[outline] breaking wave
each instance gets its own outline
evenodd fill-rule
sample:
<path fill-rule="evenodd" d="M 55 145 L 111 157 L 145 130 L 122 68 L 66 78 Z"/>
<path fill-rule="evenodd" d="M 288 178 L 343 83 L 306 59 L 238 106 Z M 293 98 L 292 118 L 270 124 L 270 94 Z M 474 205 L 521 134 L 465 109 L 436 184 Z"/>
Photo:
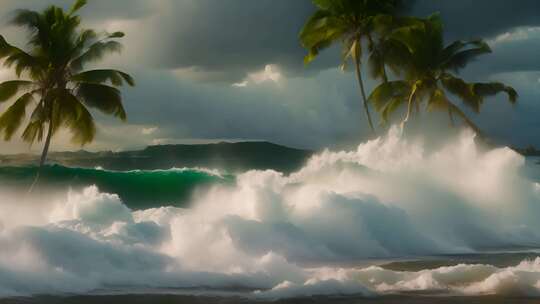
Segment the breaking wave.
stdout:
<path fill-rule="evenodd" d="M 36 216 L 35 205 L 21 205 L 18 198 L 5 193 L 1 198 L 0 219 L 4 224 L 0 231 L 0 296 L 41 294 L 86 293 L 98 290 L 130 290 L 144 288 L 178 288 L 249 289 L 247 296 L 267 299 L 313 295 L 357 295 L 372 296 L 391 293 L 428 291 L 462 295 L 513 294 L 536 296 L 540 294 L 540 258 L 511 267 L 464 264 L 412 272 L 387 270 L 379 266 L 364 266 L 374 259 L 412 258 L 430 255 L 474 253 L 486 250 L 504 250 L 540 247 L 540 185 L 521 175 L 525 159 L 508 148 L 484 150 L 477 146 L 471 133 L 465 132 L 454 141 L 436 149 L 428 149 L 421 142 L 405 140 L 395 128 L 387 135 L 360 145 L 355 151 L 323 152 L 313 158 L 299 171 L 287 176 L 275 171 L 249 171 L 237 176 L 233 183 L 217 184 L 192 196 L 190 208 L 162 207 L 134 211 L 126 206 L 118 194 L 108 194 L 93 187 L 73 191 L 51 202 L 43 202 L 44 208 Z"/>
<path fill-rule="evenodd" d="M 133 209 L 143 209 L 167 205 L 180 207 L 185 206 L 191 195 L 197 189 L 217 183 L 229 183 L 234 181 L 234 176 L 219 171 L 202 168 L 174 168 L 166 170 L 148 170 L 112 171 L 99 168 L 80 168 L 66 167 L 59 165 L 51 165 L 43 168 L 39 182 L 40 187 L 66 189 L 70 187 L 80 189 L 94 185 L 104 192 L 117 194 L 127 206 Z M 0 181 L 15 187 L 26 189 L 34 180 L 38 168 L 34 166 L 22 167 L 0 167 Z"/>

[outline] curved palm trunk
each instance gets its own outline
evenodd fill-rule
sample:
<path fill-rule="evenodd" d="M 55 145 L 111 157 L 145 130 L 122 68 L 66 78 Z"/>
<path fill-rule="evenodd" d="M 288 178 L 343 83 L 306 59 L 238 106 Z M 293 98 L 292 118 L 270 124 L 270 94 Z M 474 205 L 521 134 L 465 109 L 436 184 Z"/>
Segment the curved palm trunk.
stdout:
<path fill-rule="evenodd" d="M 411 90 L 411 92 L 409 96 L 407 106 L 407 110 L 406 115 L 401 124 L 401 126 L 402 132 L 405 128 L 405 127 L 411 116 L 413 107 L 414 99 L 416 91 L 416 84 L 414 84 Z"/>
<path fill-rule="evenodd" d="M 35 178 L 28 192 L 29 193 L 31 193 L 36 185 L 39 179 L 42 169 L 45 164 L 49 150 L 53 132 L 53 117 L 52 119 L 53 113 L 52 107 L 51 105 L 51 110 L 49 124 L 46 138 L 43 150 L 40 159 L 39 166 L 37 170 Z"/>
<path fill-rule="evenodd" d="M 483 138 L 484 136 L 483 132 L 480 129 L 473 121 L 469 119 L 465 113 L 458 107 L 452 103 L 448 102 L 448 105 L 452 112 L 453 112 L 463 119 L 463 120 L 478 136 Z"/>
<path fill-rule="evenodd" d="M 49 151 L 50 144 L 52 136 L 52 130 L 53 128 L 52 117 L 51 120 L 49 124 L 48 132 L 44 146 L 41 156 L 39 165 L 39 169 L 40 171 L 44 165 L 46 161 L 47 156 Z M 38 172 L 39 175 L 39 170 Z"/>
<path fill-rule="evenodd" d="M 374 128 L 369 109 L 365 91 L 363 82 L 360 68 L 360 64 L 358 56 L 354 56 L 355 65 L 356 69 L 356 73 L 357 79 L 359 83 L 361 93 L 363 100 L 364 109 L 367 117 L 370 128 L 373 134 L 376 135 L 375 128 Z"/>

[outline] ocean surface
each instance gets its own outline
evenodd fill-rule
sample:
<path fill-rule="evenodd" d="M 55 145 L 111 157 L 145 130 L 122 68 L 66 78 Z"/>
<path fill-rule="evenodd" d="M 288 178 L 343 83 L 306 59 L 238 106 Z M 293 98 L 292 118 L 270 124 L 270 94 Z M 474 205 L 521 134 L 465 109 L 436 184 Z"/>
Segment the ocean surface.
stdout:
<path fill-rule="evenodd" d="M 104 170 L 100 168 L 72 168 L 59 165 L 51 165 L 43 168 L 37 185 L 41 191 L 48 191 L 63 189 L 79 190 L 94 185 L 102 192 L 117 194 L 125 205 L 134 210 L 165 206 L 185 207 L 195 189 L 217 184 L 230 184 L 234 182 L 234 176 L 226 173 L 221 173 L 216 170 L 193 168 L 173 168 L 166 170 L 146 170 L 118 171 Z M 32 166 L 27 167 L 0 167 L 0 181 L 5 185 L 25 191 L 33 184 L 38 167 Z"/>
<path fill-rule="evenodd" d="M 0 303 L 246 303 L 271 301 L 279 303 L 536 303 L 540 297 L 540 158 L 523 158 L 508 148 L 486 149 L 477 146 L 471 133 L 465 132 L 443 146 L 429 147 L 421 141 L 405 140 L 394 128 L 386 136 L 361 144 L 351 151 L 325 151 L 314 156 L 297 172 L 286 174 L 270 170 L 253 170 L 233 175 L 208 168 L 177 168 L 149 171 L 109 171 L 101 169 L 70 168 L 54 165 L 45 168 L 36 187 L 28 193 L 36 167 L 1 167 L 0 173 Z"/>

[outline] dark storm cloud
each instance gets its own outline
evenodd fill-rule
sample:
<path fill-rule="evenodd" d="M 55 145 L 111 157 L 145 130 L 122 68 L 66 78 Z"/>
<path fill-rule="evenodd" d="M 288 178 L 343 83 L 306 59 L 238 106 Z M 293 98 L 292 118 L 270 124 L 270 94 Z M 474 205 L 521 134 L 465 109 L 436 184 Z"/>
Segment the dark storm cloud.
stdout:
<path fill-rule="evenodd" d="M 419 16 L 427 16 L 435 12 L 440 12 L 445 25 L 445 30 L 448 38 L 453 39 L 484 38 L 496 35 L 506 31 L 514 27 L 525 26 L 533 26 L 540 25 L 540 1 L 536 0 L 445 0 L 415 0 L 412 11 L 413 14 Z"/>
<path fill-rule="evenodd" d="M 229 0 L 225 1 L 207 0 L 195 1 L 170 1 L 163 12 L 150 34 L 153 38 L 149 44 L 160 46 L 152 49 L 154 62 L 159 66 L 169 68 L 194 68 L 201 73 L 206 73 L 210 80 L 221 80 L 238 81 L 245 77 L 247 73 L 262 69 L 267 64 L 278 64 L 287 72 L 298 72 L 304 69 L 302 60 L 305 53 L 298 41 L 298 34 L 307 18 L 315 10 L 309 0 Z M 330 62 L 334 65 L 336 60 L 320 60 L 314 64 L 319 68 L 328 67 Z"/>
<path fill-rule="evenodd" d="M 197 74 L 195 78 L 201 80 L 236 82 L 245 78 L 247 74 L 263 69 L 266 64 L 278 64 L 287 75 L 312 75 L 311 71 L 325 69 L 339 64 L 338 52 L 334 50 L 323 53 L 321 58 L 306 69 L 301 61 L 305 53 L 298 41 L 298 33 L 306 19 L 315 9 L 310 0 L 119 0 L 90 0 L 88 6 L 80 12 L 86 19 L 94 24 L 104 21 L 121 19 L 142 20 L 127 30 L 128 38 L 137 41 L 131 48 L 131 54 L 137 54 L 130 60 L 135 64 L 147 64 L 154 67 L 187 70 Z M 448 39 L 488 38 L 521 26 L 534 26 L 540 24 L 540 1 L 534 0 L 509 1 L 505 0 L 405 0 L 412 14 L 424 17 L 439 10 L 443 18 Z M 40 8 L 52 4 L 70 7 L 72 0 L 28 0 L 24 1 L 4 0 L 0 4 L 0 11 L 9 12 L 19 7 Z M 525 43 L 515 51 L 526 55 L 520 58 L 524 65 L 533 60 Z M 507 64 L 501 63 L 499 68 L 513 69 Z M 509 61 L 507 56 L 501 62 Z"/>
<path fill-rule="evenodd" d="M 529 37 L 513 41 L 508 41 L 497 43 L 492 43 L 493 54 L 489 54 L 474 62 L 466 69 L 465 73 L 472 77 L 477 76 L 481 77 L 486 75 L 514 71 L 540 71 L 540 63 L 537 59 L 540 52 L 540 30 L 537 35 L 532 35 Z M 524 33 L 529 32 L 525 30 Z"/>
<path fill-rule="evenodd" d="M 153 10 L 153 5 L 151 1 L 145 0 L 90 0 L 87 5 L 80 13 L 84 18 L 93 21 L 100 21 L 113 18 L 116 19 L 137 19 L 149 15 Z M 17 9 L 25 9 L 40 10 L 50 5 L 55 5 L 67 9 L 71 7 L 75 0 L 53 0 L 49 1 L 41 0 L 2 0 L 0 3 L 0 10 L 5 17 L 9 17 L 12 12 Z"/>
<path fill-rule="evenodd" d="M 243 79 L 247 73 L 262 69 L 265 65 L 271 63 L 280 65 L 285 72 L 294 75 L 327 68 L 339 64 L 338 53 L 333 51 L 323 53 L 323 57 L 306 70 L 302 63 L 302 58 L 305 54 L 298 41 L 298 33 L 307 17 L 313 12 L 314 8 L 310 0 L 228 0 L 224 1 L 210 0 L 184 1 L 163 0 L 154 2 L 162 9 L 146 35 L 150 38 L 144 42 L 149 45 L 147 57 L 156 66 L 172 69 L 191 69 L 197 73 L 200 80 L 222 80 L 233 82 Z M 532 0 L 511 1 L 505 0 L 455 0 L 451 1 L 437 0 L 406 0 L 412 14 L 420 16 L 426 16 L 439 10 L 444 21 L 448 39 L 488 38 L 520 26 L 532 26 L 540 24 L 540 1 Z M 526 57 L 525 61 L 533 58 Z"/>
<path fill-rule="evenodd" d="M 158 130 L 144 139 L 229 138 L 260 139 L 295 146 L 317 148 L 343 142 L 358 142 L 362 136 L 368 134 L 354 75 L 327 69 L 339 65 L 339 54 L 336 49 L 323 52 L 322 58 L 306 69 L 302 60 L 305 53 L 298 41 L 298 32 L 314 8 L 310 0 L 91 0 L 81 12 L 87 25 L 98 30 L 121 30 L 126 32 L 124 53 L 109 58 L 99 66 L 120 68 L 135 75 L 137 87 L 123 90 L 130 125 L 119 127 L 98 116 L 99 122 L 107 122 L 110 137 L 99 135 L 100 147 L 114 146 L 129 147 L 140 142 L 135 137 L 124 137 L 127 129 L 140 133 L 140 129 L 155 126 Z M 540 34 L 522 37 L 520 33 L 498 40 L 497 36 L 520 27 L 531 27 L 539 24 L 538 7 L 540 1 L 466 0 L 417 0 L 411 10 L 416 15 L 425 16 L 435 11 L 441 12 L 449 39 L 483 37 L 493 41 L 494 54 L 485 56 L 464 70 L 466 79 L 499 80 L 516 86 L 521 96 L 519 105 L 513 109 L 501 98 L 495 98 L 479 117 L 473 116 L 484 130 L 505 142 L 521 145 L 532 143 L 540 146 L 539 127 L 540 107 L 536 106 L 540 95 L 538 78 L 540 67 L 537 57 L 540 52 Z M 285 75 L 279 85 L 271 81 L 263 83 L 251 83 L 242 88 L 231 87 L 231 83 L 243 81 L 248 74 L 262 70 L 268 64 L 276 64 Z M 25 7 L 38 9 L 49 4 L 58 4 L 68 8 L 72 0 L 0 0 L 0 11 L 5 12 Z M 527 81 L 521 79 L 516 71 L 527 71 Z M 25 38 L 13 32 L 8 40 Z M 374 82 L 368 79 L 366 85 L 368 91 L 373 88 Z M 181 78 L 192 73 L 191 81 Z M 126 142 L 119 141 L 118 132 Z"/>

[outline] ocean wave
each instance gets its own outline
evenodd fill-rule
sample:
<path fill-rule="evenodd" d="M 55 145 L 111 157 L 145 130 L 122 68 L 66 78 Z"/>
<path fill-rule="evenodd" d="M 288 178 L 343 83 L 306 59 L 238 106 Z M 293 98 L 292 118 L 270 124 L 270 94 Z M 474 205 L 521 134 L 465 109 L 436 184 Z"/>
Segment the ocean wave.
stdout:
<path fill-rule="evenodd" d="M 394 271 L 377 266 L 359 267 L 349 266 L 375 259 L 409 258 L 430 255 L 477 253 L 486 250 L 536 248 L 540 246 L 540 186 L 519 174 L 525 159 L 508 148 L 482 150 L 475 144 L 473 134 L 466 132 L 445 146 L 429 150 L 420 142 L 406 140 L 395 129 L 387 135 L 360 145 L 355 151 L 325 152 L 313 157 L 303 169 L 290 175 L 272 171 L 249 171 L 235 177 L 235 182 L 230 184 L 216 183 L 192 197 L 188 208 L 164 207 L 133 210 L 126 206 L 119 195 L 93 187 L 73 191 L 52 202 L 42 202 L 46 207 L 36 213 L 36 206 L 21 207 L 20 197 L 1 196 L 0 219 L 4 224 L 0 231 L 0 296 L 60 293 L 85 293 L 95 290 L 131 290 L 139 288 L 185 288 L 248 289 L 246 296 L 267 299 L 315 295 L 356 295 L 371 296 L 407 292 L 429 292 L 466 295 L 501 294 L 540 295 L 540 259 L 525 261 L 514 267 L 496 267 L 492 265 L 467 264 L 416 271 Z"/>
<path fill-rule="evenodd" d="M 393 271 L 376 266 L 358 269 L 321 269 L 313 270 L 312 277 L 303 283 L 299 284 L 286 281 L 269 290 L 255 293 L 258 298 L 272 299 L 288 297 L 299 297 L 321 295 L 353 295 L 374 296 L 392 294 L 423 294 L 455 296 L 471 296 L 494 295 L 539 297 L 540 293 L 540 257 L 533 260 L 525 260 L 515 266 L 500 268 L 491 265 L 477 264 L 461 264 L 453 266 L 422 270 L 417 272 Z"/>
<path fill-rule="evenodd" d="M 118 194 L 125 204 L 134 209 L 142 209 L 165 205 L 176 206 L 184 206 L 197 188 L 219 183 L 230 183 L 234 181 L 233 176 L 215 169 L 199 168 L 173 168 L 165 170 L 142 170 L 120 171 L 106 170 L 102 168 L 88 168 L 66 167 L 58 165 L 51 165 L 43 168 L 38 185 L 42 187 L 58 189 L 81 188 L 96 185 L 101 191 Z M 37 171 L 37 166 L 29 167 L 0 167 L 0 179 L 2 183 L 21 188 L 27 188 L 33 181 Z"/>

